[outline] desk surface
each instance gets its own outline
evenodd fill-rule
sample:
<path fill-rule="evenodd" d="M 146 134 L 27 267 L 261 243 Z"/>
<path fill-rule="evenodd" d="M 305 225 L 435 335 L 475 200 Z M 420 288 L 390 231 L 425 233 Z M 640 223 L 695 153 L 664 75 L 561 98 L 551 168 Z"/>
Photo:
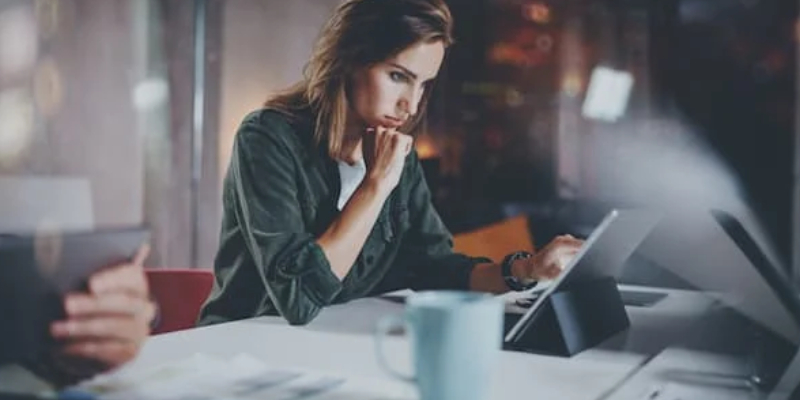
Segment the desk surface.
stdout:
<path fill-rule="evenodd" d="M 394 392 L 401 390 L 412 391 L 407 384 L 390 380 L 383 372 L 376 361 L 372 333 L 377 320 L 382 316 L 402 312 L 403 304 L 382 298 L 365 298 L 345 304 L 328 307 L 310 324 L 300 327 L 289 326 L 279 317 L 263 317 L 155 336 L 148 341 L 140 355 L 126 370 L 145 369 L 201 353 L 223 357 L 248 354 L 271 365 L 310 370 L 363 379 L 384 379 Z M 653 346 L 646 339 L 662 329 L 676 329 L 669 316 L 693 314 L 700 316 L 711 303 L 701 295 L 670 296 L 645 312 L 629 307 L 632 328 L 597 347 L 567 358 L 503 351 L 493 386 L 492 399 L 509 399 L 515 396 L 535 394 L 542 399 L 594 399 L 607 395 L 648 360 Z M 410 370 L 409 344 L 405 337 L 397 336 L 387 339 L 385 351 L 399 369 Z"/>

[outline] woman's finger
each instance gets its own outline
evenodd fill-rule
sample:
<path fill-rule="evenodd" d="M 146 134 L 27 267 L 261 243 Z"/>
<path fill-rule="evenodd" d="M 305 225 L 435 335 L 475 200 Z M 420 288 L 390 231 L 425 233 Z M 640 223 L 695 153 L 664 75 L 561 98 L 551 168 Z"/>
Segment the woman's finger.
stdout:
<path fill-rule="evenodd" d="M 143 244 L 137 251 L 129 263 L 117 265 L 93 274 L 91 281 L 96 281 L 95 284 L 102 286 L 107 281 L 116 281 L 126 277 L 118 277 L 117 274 L 123 274 L 118 270 L 125 269 L 130 272 L 123 272 L 127 274 L 136 273 L 137 269 L 142 268 L 146 259 L 150 253 L 150 248 L 149 244 Z M 126 268 L 128 267 L 135 267 L 133 268 Z"/>
<path fill-rule="evenodd" d="M 548 276 L 551 278 L 549 279 L 553 279 L 557 277 L 562 273 L 563 269 L 564 268 L 557 267 L 556 268 L 552 268 L 552 269 L 548 271 Z"/>
<path fill-rule="evenodd" d="M 405 142 L 401 135 L 401 134 L 396 133 L 389 136 L 390 143 L 390 149 L 392 160 L 396 160 L 401 157 L 404 157 L 405 146 Z"/>
<path fill-rule="evenodd" d="M 562 235 L 564 236 L 559 236 L 557 239 L 557 243 L 561 245 L 576 247 L 580 247 L 583 245 L 584 241 L 573 237 L 569 235 Z"/>
<path fill-rule="evenodd" d="M 99 272 L 93 275 L 89 281 L 89 287 L 90 291 L 96 294 L 117 291 L 124 291 L 132 293 L 133 295 L 146 297 L 148 292 L 148 287 L 145 275 L 143 269 L 143 265 L 150 252 L 150 245 L 144 244 L 139 249 L 130 264 L 125 264 L 113 267 Z"/>
<path fill-rule="evenodd" d="M 133 359 L 136 355 L 140 346 L 140 342 L 112 340 L 97 341 L 99 340 L 88 340 L 69 343 L 62 348 L 61 353 L 66 356 L 82 359 L 92 359 L 105 365 L 112 368 L 123 364 Z"/>
<path fill-rule="evenodd" d="M 559 265 L 555 264 L 552 264 L 543 269 L 539 274 L 539 276 L 544 278 L 547 279 L 552 279 L 558 276 L 562 271 L 563 270 Z"/>
<path fill-rule="evenodd" d="M 76 293 L 70 294 L 65 297 L 64 306 L 68 317 L 73 318 L 85 318 L 100 315 L 137 317 L 144 320 L 148 320 L 148 316 L 154 307 L 150 302 L 143 299 L 132 297 L 125 293 L 111 293 L 98 296 Z"/>
<path fill-rule="evenodd" d="M 405 148 L 404 155 L 406 156 L 410 153 L 413 148 L 413 144 L 414 142 L 413 137 L 403 134 L 406 143 L 405 144 Z"/>
<path fill-rule="evenodd" d="M 92 276 L 89 281 L 89 290 L 94 294 L 101 294 L 113 292 L 125 292 L 137 297 L 146 297 L 148 293 L 148 286 L 144 271 L 141 265 L 131 264 L 108 268 Z"/>
<path fill-rule="evenodd" d="M 149 244 L 145 243 L 139 248 L 136 254 L 133 259 L 132 264 L 136 266 L 140 266 L 143 267 L 146 260 L 150 253 L 150 248 Z"/>
<path fill-rule="evenodd" d="M 51 326 L 51 333 L 54 338 L 62 340 L 111 340 L 138 341 L 147 336 L 148 325 L 137 318 L 113 316 L 104 316 L 102 317 L 79 319 L 71 319 L 64 321 L 54 322 Z"/>
<path fill-rule="evenodd" d="M 407 155 L 410 151 L 413 144 L 413 138 L 409 135 L 399 132 L 395 131 L 393 137 L 393 142 L 394 146 L 399 147 L 402 151 L 403 156 Z"/>

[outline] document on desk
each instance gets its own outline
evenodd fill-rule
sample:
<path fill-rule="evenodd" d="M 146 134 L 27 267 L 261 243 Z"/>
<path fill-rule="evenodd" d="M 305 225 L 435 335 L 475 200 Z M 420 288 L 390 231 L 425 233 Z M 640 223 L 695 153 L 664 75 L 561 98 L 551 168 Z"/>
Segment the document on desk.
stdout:
<path fill-rule="evenodd" d="M 734 388 L 713 388 L 676 383 L 668 383 L 663 385 L 659 385 L 646 393 L 639 398 L 642 400 L 745 400 L 758 398 L 758 394 L 752 391 Z"/>
<path fill-rule="evenodd" d="M 748 380 L 748 366 L 737 357 L 681 348 L 667 348 L 640 369 L 613 393 L 603 398 L 609 400 L 740 400 L 760 398 Z"/>
<path fill-rule="evenodd" d="M 228 360 L 204 354 L 196 354 L 191 357 L 144 370 L 122 370 L 117 373 L 101 376 L 70 389 L 104 400 L 138 400 L 142 399 L 161 400 L 203 400 L 208 399 L 275 400 L 409 400 L 416 399 L 416 393 L 413 389 L 387 391 L 387 387 L 397 387 L 397 385 L 387 385 L 374 379 L 362 379 L 336 376 L 320 372 L 274 368 L 248 355 L 240 354 Z"/>

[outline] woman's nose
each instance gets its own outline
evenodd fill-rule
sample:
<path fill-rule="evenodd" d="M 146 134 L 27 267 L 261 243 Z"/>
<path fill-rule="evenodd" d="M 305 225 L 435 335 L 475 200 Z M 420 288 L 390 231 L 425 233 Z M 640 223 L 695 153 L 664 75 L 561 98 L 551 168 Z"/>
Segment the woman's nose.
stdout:
<path fill-rule="evenodd" d="M 398 104 L 398 108 L 401 115 L 399 116 L 406 118 L 410 117 L 416 114 L 419 101 L 416 95 L 412 94 L 411 96 L 401 98 Z"/>

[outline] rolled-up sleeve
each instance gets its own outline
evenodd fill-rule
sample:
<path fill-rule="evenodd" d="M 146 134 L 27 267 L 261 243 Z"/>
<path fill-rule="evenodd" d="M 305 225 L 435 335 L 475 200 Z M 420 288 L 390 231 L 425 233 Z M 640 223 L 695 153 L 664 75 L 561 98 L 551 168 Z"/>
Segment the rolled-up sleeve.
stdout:
<path fill-rule="evenodd" d="M 400 262 L 405 264 L 410 273 L 410 285 L 412 289 L 419 290 L 445 289 L 456 290 L 470 290 L 470 276 L 475 264 L 490 261 L 485 258 L 476 258 L 454 252 L 452 235 L 446 227 L 433 205 L 430 191 L 416 153 L 412 152 L 409 161 L 409 210 L 411 226 L 404 239 Z"/>
<path fill-rule="evenodd" d="M 305 324 L 315 317 L 322 307 L 329 305 L 342 289 L 342 283 L 333 272 L 327 258 L 311 233 L 307 231 L 304 223 L 296 179 L 299 166 L 297 152 L 292 150 L 290 126 L 281 122 L 258 123 L 245 121 L 236 135 L 229 174 L 225 184 L 234 186 L 227 192 L 232 193 L 236 217 L 246 244 L 271 299 L 280 314 L 291 324 Z"/>

